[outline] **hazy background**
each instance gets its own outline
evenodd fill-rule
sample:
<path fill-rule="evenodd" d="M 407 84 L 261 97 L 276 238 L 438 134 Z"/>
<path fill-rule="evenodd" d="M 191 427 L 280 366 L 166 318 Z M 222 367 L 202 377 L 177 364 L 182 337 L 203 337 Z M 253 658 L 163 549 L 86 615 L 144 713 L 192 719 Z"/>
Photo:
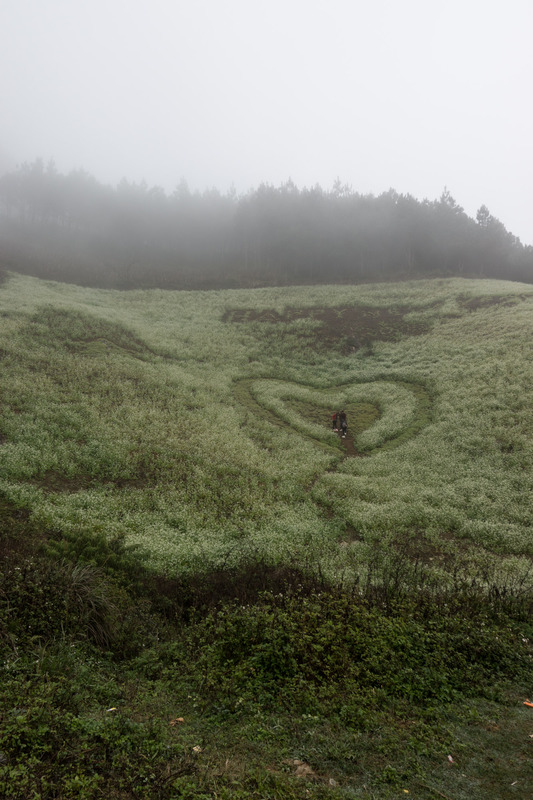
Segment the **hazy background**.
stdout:
<path fill-rule="evenodd" d="M 123 177 L 173 190 L 183 176 L 192 189 L 248 190 L 264 181 L 277 184 L 290 178 L 299 186 L 320 184 L 327 189 L 337 177 L 361 193 L 379 193 L 392 187 L 421 199 L 439 197 L 445 185 L 472 217 L 482 203 L 527 245 L 533 243 L 533 172 L 532 49 L 533 3 L 529 0 L 449 0 L 446 4 L 423 0 L 361 2 L 337 0 L 103 0 L 0 0 L 0 173 L 23 161 L 54 159 L 60 172 L 82 167 L 100 181 L 115 184 Z"/>

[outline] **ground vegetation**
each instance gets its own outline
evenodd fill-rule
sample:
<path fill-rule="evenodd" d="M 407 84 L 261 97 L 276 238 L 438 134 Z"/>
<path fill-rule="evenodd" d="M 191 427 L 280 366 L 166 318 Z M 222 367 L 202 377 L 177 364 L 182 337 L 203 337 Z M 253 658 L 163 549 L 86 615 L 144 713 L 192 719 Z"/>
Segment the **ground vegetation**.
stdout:
<path fill-rule="evenodd" d="M 529 756 L 533 719 L 524 699 L 531 697 L 533 582 L 530 496 L 533 455 L 531 388 L 532 288 L 525 284 L 457 279 L 358 286 L 298 287 L 203 292 L 103 291 L 8 274 L 0 289 L 0 792 L 15 800 L 69 798 L 324 798 L 526 798 L 533 788 Z M 331 412 L 346 410 L 349 432 L 345 441 L 332 429 Z"/>

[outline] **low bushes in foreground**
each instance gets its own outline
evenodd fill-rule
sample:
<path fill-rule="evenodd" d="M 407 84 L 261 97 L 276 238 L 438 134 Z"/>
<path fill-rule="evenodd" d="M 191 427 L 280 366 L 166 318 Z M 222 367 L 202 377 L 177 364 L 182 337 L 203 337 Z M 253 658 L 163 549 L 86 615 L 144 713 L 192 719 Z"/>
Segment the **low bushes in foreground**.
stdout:
<path fill-rule="evenodd" d="M 35 529 L 27 515 L 4 502 L 0 602 L 0 793 L 15 800 L 31 798 L 105 798 L 252 797 L 342 797 L 340 785 L 371 785 L 375 797 L 385 797 L 407 781 L 408 770 L 430 768 L 436 752 L 450 739 L 445 715 L 475 699 L 492 702 L 502 698 L 510 685 L 523 685 L 531 675 L 530 628 L 515 606 L 514 613 L 471 593 L 446 597 L 381 587 L 330 587 L 320 575 L 305 576 L 292 569 L 252 563 L 238 569 L 173 581 L 152 575 L 143 568 L 140 557 L 117 541 L 69 539 Z M 337 777 L 301 783 L 285 765 L 301 759 L 302 753 L 323 774 Z M 375 749 L 376 731 L 384 731 L 384 720 L 394 735 L 384 752 Z M 373 766 L 356 766 L 372 749 Z M 358 758 L 346 756 L 347 736 Z M 235 773 L 223 767 L 231 761 L 240 765 Z M 400 767 L 398 751 L 406 748 Z"/>

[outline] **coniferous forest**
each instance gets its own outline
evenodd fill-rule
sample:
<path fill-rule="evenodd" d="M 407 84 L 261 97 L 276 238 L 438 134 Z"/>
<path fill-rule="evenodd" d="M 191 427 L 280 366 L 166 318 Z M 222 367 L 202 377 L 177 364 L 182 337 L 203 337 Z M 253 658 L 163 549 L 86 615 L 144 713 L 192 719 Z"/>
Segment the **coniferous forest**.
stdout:
<path fill-rule="evenodd" d="M 446 188 L 434 202 L 400 194 L 362 195 L 338 182 L 330 189 L 263 185 L 247 193 L 191 192 L 184 180 L 173 193 L 124 181 L 112 189 L 83 172 L 64 175 L 38 160 L 0 178 L 0 358 L 2 365 L 0 438 L 0 796 L 15 800 L 396 800 L 401 796 L 477 800 L 531 797 L 533 602 L 532 426 L 533 248 L 524 246 L 483 206 L 470 218 Z M 349 427 L 338 431 L 336 409 L 344 409 Z"/>
<path fill-rule="evenodd" d="M 54 165 L 38 159 L 0 177 L 0 268 L 92 287 L 194 289 L 328 283 L 352 283 L 448 276 L 481 277 L 533 282 L 533 246 L 525 246 L 482 204 L 474 219 L 468 215 L 446 187 L 437 200 L 420 200 L 392 189 L 379 195 L 361 194 L 337 180 L 329 190 L 321 187 L 299 188 L 290 180 L 277 187 L 265 183 L 241 195 L 233 190 L 223 194 L 215 189 L 193 193 L 183 179 L 170 195 L 160 188 L 123 180 L 115 187 L 102 184 L 84 170 L 61 174 Z"/>

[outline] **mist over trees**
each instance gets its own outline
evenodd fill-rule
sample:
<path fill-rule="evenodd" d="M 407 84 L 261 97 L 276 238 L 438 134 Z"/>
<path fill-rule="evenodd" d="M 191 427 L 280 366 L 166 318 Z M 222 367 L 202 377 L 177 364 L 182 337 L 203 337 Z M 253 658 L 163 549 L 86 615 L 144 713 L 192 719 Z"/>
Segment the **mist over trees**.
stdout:
<path fill-rule="evenodd" d="M 170 195 L 159 188 L 122 180 L 115 188 L 103 185 L 82 170 L 63 175 L 53 165 L 38 159 L 0 177 L 0 268 L 32 274 L 44 278 L 107 288 L 169 288 L 192 289 L 315 283 L 355 282 L 439 276 L 491 277 L 533 283 L 533 246 L 523 246 L 483 204 L 474 219 L 468 216 L 446 188 L 438 199 L 421 201 L 392 189 L 377 196 L 360 194 L 337 180 L 329 191 L 319 186 L 300 189 L 290 180 L 277 187 L 266 183 L 239 196 L 234 190 L 222 195 L 219 191 L 191 192 L 183 180 Z"/>

